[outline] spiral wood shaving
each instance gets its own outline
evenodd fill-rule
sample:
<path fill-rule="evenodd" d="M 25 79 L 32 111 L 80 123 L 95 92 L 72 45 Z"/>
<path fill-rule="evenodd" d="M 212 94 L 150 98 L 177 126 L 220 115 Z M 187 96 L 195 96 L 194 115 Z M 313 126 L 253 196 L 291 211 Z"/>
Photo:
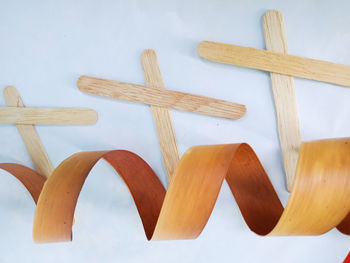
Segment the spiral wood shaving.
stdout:
<path fill-rule="evenodd" d="M 247 143 L 237 144 L 198 146 L 190 148 L 182 157 L 175 171 L 168 190 L 164 188 L 157 176 L 146 162 L 134 153 L 123 150 L 83 152 L 74 154 L 62 162 L 45 182 L 45 178 L 33 170 L 22 165 L 6 163 L 0 164 L 0 168 L 14 175 L 28 190 L 37 204 L 34 219 L 33 235 L 34 241 L 39 243 L 48 242 L 71 241 L 74 212 L 79 195 L 87 176 L 95 164 L 102 158 L 108 162 L 124 180 L 132 195 L 144 227 L 147 240 L 194 239 L 201 233 L 211 214 L 224 179 L 226 180 L 239 207 L 243 217 L 250 230 L 260 235 L 320 235 L 336 227 L 340 232 L 350 235 L 350 138 L 340 138 L 302 143 L 294 183 L 286 208 L 283 207 L 264 169 L 255 153 Z"/>

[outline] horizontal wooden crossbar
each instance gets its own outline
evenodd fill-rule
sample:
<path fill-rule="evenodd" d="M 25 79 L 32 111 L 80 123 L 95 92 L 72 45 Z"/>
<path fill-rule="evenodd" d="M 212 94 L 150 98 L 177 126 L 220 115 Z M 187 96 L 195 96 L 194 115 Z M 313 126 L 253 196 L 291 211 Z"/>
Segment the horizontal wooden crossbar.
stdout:
<path fill-rule="evenodd" d="M 198 52 L 200 56 L 208 60 L 262 70 L 285 75 L 321 81 L 339 85 L 350 87 L 350 66 L 312 59 L 285 54 L 252 48 L 206 41 L 202 41 L 198 47 Z"/>
<path fill-rule="evenodd" d="M 89 93 L 123 100 L 143 103 L 161 107 L 171 108 L 219 117 L 234 119 L 238 119 L 245 115 L 246 111 L 246 107 L 241 104 L 226 101 L 187 93 L 156 88 L 151 89 L 141 85 L 137 85 L 123 82 L 102 79 L 86 76 L 81 76 L 78 81 L 77 85 L 79 90 Z"/>
<path fill-rule="evenodd" d="M 0 123 L 27 124 L 58 124 L 81 125 L 92 124 L 97 121 L 97 114 L 94 110 L 82 108 L 79 109 L 75 108 L 38 108 L 16 107 L 0 107 Z"/>

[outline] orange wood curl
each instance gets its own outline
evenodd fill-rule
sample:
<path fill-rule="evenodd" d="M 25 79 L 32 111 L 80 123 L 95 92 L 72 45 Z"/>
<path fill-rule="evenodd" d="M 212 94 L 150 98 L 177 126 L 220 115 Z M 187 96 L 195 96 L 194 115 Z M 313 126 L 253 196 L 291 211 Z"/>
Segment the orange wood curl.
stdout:
<path fill-rule="evenodd" d="M 46 178 L 35 171 L 25 166 L 13 163 L 0 163 L 0 169 L 6 171 L 11 174 L 15 177 L 24 185 L 31 195 L 36 204 L 44 184 L 46 180 Z"/>
<path fill-rule="evenodd" d="M 176 169 L 168 191 L 166 191 L 156 175 L 147 163 L 135 154 L 124 150 L 88 152 L 77 153 L 63 161 L 54 171 L 45 184 L 39 198 L 34 218 L 33 236 L 35 241 L 39 243 L 46 242 L 71 241 L 74 212 L 79 195 L 88 174 L 97 161 L 102 158 L 111 164 L 123 179 L 131 192 L 143 224 L 148 240 L 183 239 L 196 238 L 204 228 L 212 211 L 224 179 L 226 179 L 247 224 L 252 231 L 260 235 L 320 235 L 336 227 L 345 234 L 350 234 L 350 138 L 342 138 L 302 143 L 294 183 L 288 203 L 284 209 L 263 167 L 254 152 L 248 144 L 237 144 L 202 146 L 191 147 L 182 157 Z"/>

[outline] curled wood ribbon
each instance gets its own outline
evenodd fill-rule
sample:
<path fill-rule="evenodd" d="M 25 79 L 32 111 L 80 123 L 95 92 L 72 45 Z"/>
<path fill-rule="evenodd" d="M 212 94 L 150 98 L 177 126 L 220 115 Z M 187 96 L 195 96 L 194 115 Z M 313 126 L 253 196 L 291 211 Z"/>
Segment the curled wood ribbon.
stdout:
<path fill-rule="evenodd" d="M 25 166 L 13 163 L 0 163 L 0 169 L 1 169 L 11 174 L 15 177 L 24 185 L 31 195 L 35 203 L 37 203 L 40 194 L 46 180 L 46 178 L 35 171 Z"/>
<path fill-rule="evenodd" d="M 260 235 L 317 235 L 322 234 L 336 227 L 344 234 L 350 234 L 350 138 L 343 138 L 306 142 L 302 144 L 296 172 L 295 180 L 288 203 L 284 209 L 264 169 L 255 153 L 247 143 L 237 144 L 202 146 L 191 147 L 182 157 L 176 169 L 168 190 L 166 191 L 157 176 L 146 162 L 134 153 L 123 150 L 86 152 L 76 153 L 65 160 L 56 168 L 43 187 L 38 201 L 34 219 L 33 235 L 35 242 L 71 241 L 74 212 L 79 195 L 88 174 L 97 161 L 103 158 L 112 165 L 127 185 L 132 195 L 143 224 L 148 240 L 183 239 L 196 238 L 204 228 L 212 211 L 224 179 L 226 179 L 247 224 L 252 231 Z M 13 174 L 26 186 L 35 200 L 45 179 L 30 169 L 16 164 L 1 164 L 1 168 Z"/>

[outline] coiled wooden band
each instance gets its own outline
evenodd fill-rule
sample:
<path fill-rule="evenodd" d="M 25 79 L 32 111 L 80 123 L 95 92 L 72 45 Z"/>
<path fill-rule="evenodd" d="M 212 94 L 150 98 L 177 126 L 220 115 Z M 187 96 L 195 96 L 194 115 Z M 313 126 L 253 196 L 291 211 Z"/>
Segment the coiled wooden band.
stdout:
<path fill-rule="evenodd" d="M 317 235 L 322 234 L 336 227 L 344 234 L 350 234 L 350 138 L 340 138 L 302 143 L 294 182 L 289 201 L 284 209 L 264 169 L 255 153 L 248 144 L 237 144 L 198 146 L 190 148 L 182 157 L 176 169 L 171 183 L 167 192 L 149 165 L 136 154 L 124 150 L 85 152 L 74 154 L 60 164 L 46 182 L 39 197 L 34 219 L 33 236 L 36 243 L 72 240 L 72 228 L 75 206 L 86 178 L 96 162 L 102 158 L 111 164 L 123 179 L 132 194 L 148 240 L 189 239 L 196 238 L 204 228 L 211 214 L 224 179 L 226 179 L 249 229 L 260 235 Z M 16 176 L 27 188 L 35 200 L 45 179 L 30 169 L 16 164 L 1 164 L 0 167 Z"/>

